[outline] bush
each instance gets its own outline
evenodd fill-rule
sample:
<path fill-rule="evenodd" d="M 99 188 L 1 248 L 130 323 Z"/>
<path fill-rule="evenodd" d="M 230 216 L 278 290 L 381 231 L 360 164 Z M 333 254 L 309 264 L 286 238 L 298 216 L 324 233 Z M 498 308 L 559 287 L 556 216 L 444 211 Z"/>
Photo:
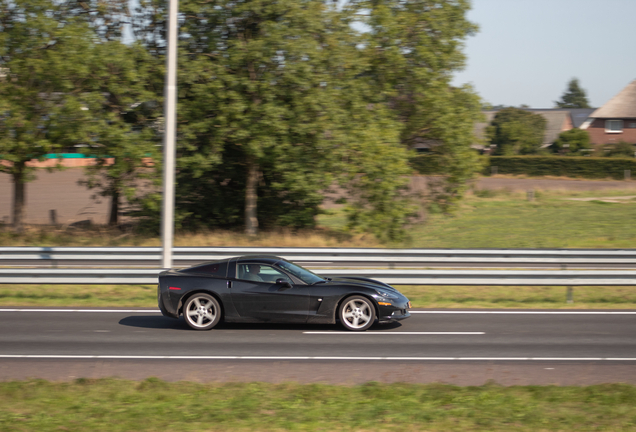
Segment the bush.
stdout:
<path fill-rule="evenodd" d="M 624 141 L 620 141 L 613 145 L 607 145 L 603 148 L 606 152 L 606 156 L 613 157 L 618 157 L 625 158 L 634 157 L 635 148 L 634 144 L 629 143 Z"/>
<path fill-rule="evenodd" d="M 582 157 L 534 156 L 491 156 L 485 160 L 483 175 L 490 175 L 492 167 L 497 167 L 497 174 L 504 174 L 538 176 L 558 176 L 597 179 L 602 178 L 624 179 L 624 170 L 630 170 L 636 177 L 636 159 L 632 158 Z M 411 159 L 411 165 L 419 174 L 430 175 L 443 173 L 439 156 L 431 155 L 419 155 Z"/>
<path fill-rule="evenodd" d="M 596 179 L 603 178 L 624 179 L 624 170 L 629 170 L 636 174 L 636 159 L 630 158 L 574 157 L 536 156 L 492 156 L 483 174 L 487 175 L 491 173 L 491 166 L 496 166 L 498 174 L 504 174 L 538 176 L 560 176 Z"/>
<path fill-rule="evenodd" d="M 585 130 L 575 128 L 570 130 L 562 132 L 554 143 L 550 146 L 551 150 L 555 153 L 571 156 L 581 155 L 582 154 L 581 150 L 587 150 L 591 148 L 589 133 Z"/>
<path fill-rule="evenodd" d="M 487 133 L 490 143 L 496 145 L 495 151 L 497 155 L 506 155 L 533 154 L 538 152 L 542 145 L 547 123 L 546 119 L 539 114 L 533 113 L 519 108 L 509 107 L 501 110 L 497 112 L 491 124 L 487 129 Z"/>

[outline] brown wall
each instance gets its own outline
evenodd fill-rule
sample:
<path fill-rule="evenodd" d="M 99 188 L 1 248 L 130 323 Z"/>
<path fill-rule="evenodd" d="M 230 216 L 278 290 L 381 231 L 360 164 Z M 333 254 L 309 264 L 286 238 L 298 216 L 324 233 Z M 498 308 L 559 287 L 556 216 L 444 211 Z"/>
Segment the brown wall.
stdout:
<path fill-rule="evenodd" d="M 636 119 L 616 119 L 619 120 L 623 120 L 623 131 L 620 133 L 605 133 L 605 119 L 594 119 L 591 125 L 587 128 L 592 144 L 614 144 L 620 141 L 636 144 L 636 127 L 629 127 L 632 123 L 636 124 Z"/>

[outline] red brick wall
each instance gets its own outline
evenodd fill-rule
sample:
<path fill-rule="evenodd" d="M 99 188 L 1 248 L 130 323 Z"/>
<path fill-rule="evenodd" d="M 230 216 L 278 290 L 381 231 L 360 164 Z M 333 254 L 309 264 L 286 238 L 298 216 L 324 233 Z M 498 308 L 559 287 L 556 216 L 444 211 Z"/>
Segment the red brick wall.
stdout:
<path fill-rule="evenodd" d="M 591 125 L 587 128 L 592 144 L 614 144 L 620 141 L 636 144 L 636 127 L 629 127 L 633 124 L 636 125 L 636 119 L 623 119 L 623 131 L 619 133 L 609 133 L 605 132 L 605 119 L 594 119 Z"/>

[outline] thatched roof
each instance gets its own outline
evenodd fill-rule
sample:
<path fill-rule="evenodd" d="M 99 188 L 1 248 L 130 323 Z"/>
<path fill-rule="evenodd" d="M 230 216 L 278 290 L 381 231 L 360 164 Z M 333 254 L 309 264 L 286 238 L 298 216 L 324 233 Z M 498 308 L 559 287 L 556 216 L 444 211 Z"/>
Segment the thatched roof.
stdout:
<path fill-rule="evenodd" d="M 619 93 L 611 99 L 604 105 L 592 113 L 590 117 L 597 118 L 612 118 L 616 119 L 627 118 L 636 118 L 636 79 L 629 84 Z"/>

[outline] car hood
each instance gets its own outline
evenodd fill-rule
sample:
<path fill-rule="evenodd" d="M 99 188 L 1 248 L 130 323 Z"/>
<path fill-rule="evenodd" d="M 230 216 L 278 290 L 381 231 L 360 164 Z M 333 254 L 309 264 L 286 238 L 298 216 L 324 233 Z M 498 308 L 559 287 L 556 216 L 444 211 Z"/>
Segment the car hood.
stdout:
<path fill-rule="evenodd" d="M 331 281 L 342 285 L 356 286 L 360 286 L 373 289 L 384 292 L 402 295 L 398 290 L 383 282 L 367 278 L 361 277 L 337 277 L 332 279 Z"/>

